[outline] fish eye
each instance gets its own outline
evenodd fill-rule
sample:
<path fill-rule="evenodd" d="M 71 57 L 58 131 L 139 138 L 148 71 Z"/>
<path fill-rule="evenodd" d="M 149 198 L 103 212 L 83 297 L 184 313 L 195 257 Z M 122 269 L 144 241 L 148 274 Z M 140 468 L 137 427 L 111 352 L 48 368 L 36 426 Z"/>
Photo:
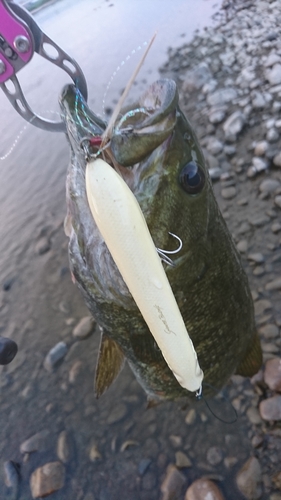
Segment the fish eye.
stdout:
<path fill-rule="evenodd" d="M 202 191 L 205 183 L 205 175 L 203 169 L 193 161 L 186 164 L 182 169 L 179 176 L 179 181 L 183 189 L 189 194 L 197 194 Z"/>

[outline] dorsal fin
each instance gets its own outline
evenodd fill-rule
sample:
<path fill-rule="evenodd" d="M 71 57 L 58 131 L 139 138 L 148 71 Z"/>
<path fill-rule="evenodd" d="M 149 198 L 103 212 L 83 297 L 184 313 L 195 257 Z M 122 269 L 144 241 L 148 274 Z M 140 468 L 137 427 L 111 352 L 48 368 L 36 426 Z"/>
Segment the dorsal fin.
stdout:
<path fill-rule="evenodd" d="M 101 336 L 101 340 L 100 344 L 97 364 L 95 376 L 95 381 L 94 385 L 95 389 L 95 395 L 97 399 L 107 390 L 117 377 L 122 369 L 124 365 L 124 361 L 125 359 L 123 353 L 117 343 L 113 340 L 103 331 Z"/>

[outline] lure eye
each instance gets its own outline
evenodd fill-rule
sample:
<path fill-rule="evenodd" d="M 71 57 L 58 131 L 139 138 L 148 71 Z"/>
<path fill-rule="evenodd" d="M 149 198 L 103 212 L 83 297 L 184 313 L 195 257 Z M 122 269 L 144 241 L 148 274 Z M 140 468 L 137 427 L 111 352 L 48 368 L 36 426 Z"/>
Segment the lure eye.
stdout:
<path fill-rule="evenodd" d="M 179 177 L 179 181 L 183 189 L 189 194 L 197 194 L 202 191 L 205 183 L 205 175 L 203 169 L 193 161 L 191 161 L 184 166 L 181 171 Z"/>

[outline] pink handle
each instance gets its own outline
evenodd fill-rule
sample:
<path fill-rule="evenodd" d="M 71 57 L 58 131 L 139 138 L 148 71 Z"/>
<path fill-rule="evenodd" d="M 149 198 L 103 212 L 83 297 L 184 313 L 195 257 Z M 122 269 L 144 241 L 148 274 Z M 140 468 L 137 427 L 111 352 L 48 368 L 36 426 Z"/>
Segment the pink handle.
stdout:
<path fill-rule="evenodd" d="M 0 0 L 0 43 L 3 38 L 23 62 L 19 67 L 23 67 L 31 58 L 33 54 L 33 42 L 28 31 L 14 16 L 5 6 Z M 6 70 L 0 76 L 0 83 L 4 82 L 12 76 L 16 71 L 13 65 L 13 60 L 6 54 L 4 55 L 0 50 L 0 60 L 5 64 Z M 28 50 L 23 53 L 19 52 L 14 43 L 15 39 L 19 36 L 23 36 L 27 38 L 29 42 L 30 46 Z"/>

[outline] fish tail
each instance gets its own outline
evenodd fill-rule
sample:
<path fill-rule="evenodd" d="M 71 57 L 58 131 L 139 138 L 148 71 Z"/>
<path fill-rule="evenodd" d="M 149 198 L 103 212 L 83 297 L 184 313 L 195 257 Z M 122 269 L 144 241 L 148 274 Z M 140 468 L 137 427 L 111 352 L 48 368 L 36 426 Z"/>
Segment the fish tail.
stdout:
<path fill-rule="evenodd" d="M 262 352 L 261 347 L 260 340 L 256 332 L 253 339 L 253 340 L 248 349 L 242 361 L 238 366 L 236 370 L 236 374 L 241 375 L 245 377 L 251 377 L 258 372 L 262 364 Z"/>

